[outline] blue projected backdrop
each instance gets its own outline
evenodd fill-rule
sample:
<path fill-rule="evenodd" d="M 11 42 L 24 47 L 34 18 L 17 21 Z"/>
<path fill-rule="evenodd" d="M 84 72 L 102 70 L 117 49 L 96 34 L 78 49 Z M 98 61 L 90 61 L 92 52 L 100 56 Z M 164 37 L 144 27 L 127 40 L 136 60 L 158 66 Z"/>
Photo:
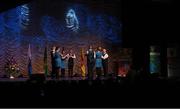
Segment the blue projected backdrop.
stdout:
<path fill-rule="evenodd" d="M 61 48 L 64 47 L 67 53 L 71 48 L 76 54 L 77 58 L 75 61 L 75 73 L 80 72 L 79 65 L 80 67 L 80 49 L 82 48 L 86 51 L 89 45 L 93 45 L 94 49 L 100 46 L 107 49 L 111 58 L 109 63 L 110 67 L 110 72 L 114 71 L 111 69 L 114 60 L 118 59 L 119 55 L 119 51 L 118 51 L 122 41 L 121 38 L 121 34 L 122 26 L 120 18 L 116 16 L 121 13 L 117 12 L 113 12 L 116 14 L 109 13 L 105 11 L 105 7 L 98 5 L 94 9 L 94 7 L 88 4 L 84 4 L 67 2 L 62 0 L 54 0 L 54 3 L 46 2 L 39 7 L 38 3 L 36 1 L 26 4 L 24 4 L 13 9 L 0 13 L 0 47 L 1 45 L 0 54 L 0 75 L 5 75 L 4 66 L 8 59 L 14 57 L 20 67 L 20 71 L 25 75 L 27 74 L 28 55 L 27 53 L 28 49 L 28 45 L 31 44 L 32 57 L 33 73 L 43 72 L 43 60 L 44 50 L 45 46 L 48 46 L 48 64 L 49 72 L 51 71 L 51 67 L 50 50 L 52 45 L 60 46 Z M 109 9 L 114 8 L 113 5 Z"/>
<path fill-rule="evenodd" d="M 74 10 L 72 9 L 71 9 L 67 12 L 66 17 L 66 24 L 68 29 L 69 27 L 72 31 L 76 31 L 77 33 L 79 26 L 78 19 L 77 18 Z"/>

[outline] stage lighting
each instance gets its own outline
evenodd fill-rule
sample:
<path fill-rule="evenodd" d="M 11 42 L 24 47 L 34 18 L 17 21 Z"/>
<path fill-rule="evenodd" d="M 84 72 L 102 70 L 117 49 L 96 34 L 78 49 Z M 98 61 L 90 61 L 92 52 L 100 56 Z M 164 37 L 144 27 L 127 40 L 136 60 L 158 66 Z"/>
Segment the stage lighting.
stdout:
<path fill-rule="evenodd" d="M 150 49 L 150 72 L 151 74 L 155 73 L 159 73 L 160 71 L 160 52 L 158 51 L 159 49 L 158 50 L 156 46 L 151 46 Z"/>
<path fill-rule="evenodd" d="M 10 76 L 10 79 L 14 79 L 14 77 L 12 76 Z"/>

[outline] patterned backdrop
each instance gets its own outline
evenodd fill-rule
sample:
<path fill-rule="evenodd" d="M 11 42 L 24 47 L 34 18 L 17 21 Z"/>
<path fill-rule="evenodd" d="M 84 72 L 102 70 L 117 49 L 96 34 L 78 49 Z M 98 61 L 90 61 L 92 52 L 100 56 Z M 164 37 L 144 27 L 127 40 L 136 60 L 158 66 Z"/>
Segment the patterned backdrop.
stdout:
<path fill-rule="evenodd" d="M 71 3 L 60 0 L 55 0 L 54 4 L 58 5 L 59 3 L 58 9 L 50 8 L 54 6 L 48 7 L 46 6 L 50 5 L 50 2 L 45 2 L 46 4 L 39 8 L 36 2 L 31 3 L 19 6 L 13 9 L 0 13 L 0 67 L 0 75 L 5 75 L 4 66 L 6 61 L 12 57 L 14 57 L 20 67 L 20 70 L 23 75 L 27 75 L 28 53 L 28 45 L 31 44 L 32 59 L 33 73 L 39 73 L 44 72 L 43 67 L 44 50 L 46 45 L 48 48 L 48 67 L 50 73 L 51 67 L 50 50 L 53 45 L 64 47 L 67 53 L 70 48 L 74 51 L 77 57 L 75 60 L 75 73 L 80 73 L 80 49 L 82 48 L 86 51 L 89 45 L 93 45 L 94 48 L 101 46 L 104 48 L 107 48 L 110 56 L 110 60 L 109 64 L 110 68 L 109 72 L 113 72 L 113 62 L 117 60 L 121 57 L 121 50 L 120 46 L 122 41 L 121 36 L 122 25 L 120 20 L 114 15 L 109 14 L 105 12 L 93 9 L 84 4 Z M 68 13 L 71 8 L 74 12 L 73 14 L 68 17 Z M 68 27 L 68 25 L 72 25 L 74 27 Z M 108 8 L 114 8 L 112 6 Z M 60 9 L 62 11 L 56 11 Z M 63 7 L 61 6 L 63 2 Z M 44 8 L 45 10 L 41 10 Z"/>

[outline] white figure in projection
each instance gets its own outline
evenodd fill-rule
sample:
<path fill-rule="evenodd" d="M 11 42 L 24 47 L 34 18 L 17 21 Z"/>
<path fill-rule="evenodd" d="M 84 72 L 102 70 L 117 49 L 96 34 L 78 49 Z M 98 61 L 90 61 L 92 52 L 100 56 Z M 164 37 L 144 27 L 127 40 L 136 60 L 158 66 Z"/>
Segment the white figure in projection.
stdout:
<path fill-rule="evenodd" d="M 66 22 L 66 27 L 76 32 L 77 32 L 77 31 L 79 28 L 79 23 L 76 15 L 74 10 L 72 9 L 68 10 L 68 11 L 66 15 L 66 20 L 65 18 Z"/>

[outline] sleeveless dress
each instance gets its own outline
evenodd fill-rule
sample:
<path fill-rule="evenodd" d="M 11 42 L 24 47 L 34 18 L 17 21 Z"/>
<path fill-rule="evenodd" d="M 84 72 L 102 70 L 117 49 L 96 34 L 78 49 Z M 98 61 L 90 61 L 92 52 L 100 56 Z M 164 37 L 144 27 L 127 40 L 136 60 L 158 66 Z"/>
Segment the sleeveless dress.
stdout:
<path fill-rule="evenodd" d="M 66 59 L 62 59 L 62 56 L 61 59 L 61 67 L 62 69 L 66 69 L 67 63 L 66 64 Z"/>
<path fill-rule="evenodd" d="M 99 51 L 97 51 L 96 54 L 96 60 L 95 64 L 96 68 L 102 68 L 102 60 L 101 56 L 102 58 L 102 53 Z"/>
<path fill-rule="evenodd" d="M 61 57 L 59 53 L 57 52 L 55 52 L 55 57 L 54 55 L 55 61 L 54 59 L 55 63 L 54 61 L 55 64 L 56 69 L 57 67 L 61 67 Z"/>

